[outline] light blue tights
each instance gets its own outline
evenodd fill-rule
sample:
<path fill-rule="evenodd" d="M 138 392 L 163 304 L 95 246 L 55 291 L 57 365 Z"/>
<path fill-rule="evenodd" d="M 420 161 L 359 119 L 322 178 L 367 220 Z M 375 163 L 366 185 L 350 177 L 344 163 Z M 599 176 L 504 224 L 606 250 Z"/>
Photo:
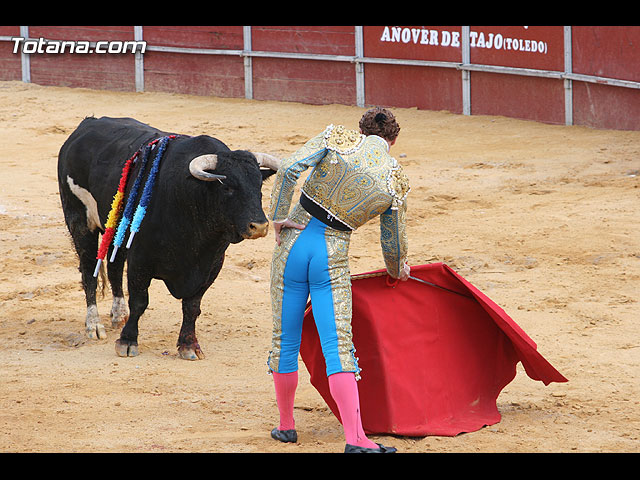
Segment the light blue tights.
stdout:
<path fill-rule="evenodd" d="M 279 373 L 289 373 L 297 370 L 303 320 L 305 308 L 310 294 L 316 324 L 327 368 L 327 375 L 343 371 L 338 353 L 338 335 L 336 329 L 334 310 L 334 303 L 329 272 L 329 261 L 325 237 L 325 230 L 331 228 L 312 217 L 305 229 L 301 231 L 288 256 L 284 273 L 284 290 L 282 302 L 282 324 L 281 353 L 279 367 Z"/>

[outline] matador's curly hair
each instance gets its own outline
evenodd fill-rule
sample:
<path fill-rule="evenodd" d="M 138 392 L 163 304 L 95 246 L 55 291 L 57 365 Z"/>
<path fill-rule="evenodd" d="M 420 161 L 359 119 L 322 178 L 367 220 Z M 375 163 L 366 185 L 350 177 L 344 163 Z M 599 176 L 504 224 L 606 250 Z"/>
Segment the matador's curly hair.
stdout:
<path fill-rule="evenodd" d="M 367 111 L 362 117 L 359 123 L 359 126 L 363 134 L 368 135 L 378 135 L 391 143 L 399 134 L 400 128 L 392 112 L 387 109 L 380 107 L 376 107 Z"/>

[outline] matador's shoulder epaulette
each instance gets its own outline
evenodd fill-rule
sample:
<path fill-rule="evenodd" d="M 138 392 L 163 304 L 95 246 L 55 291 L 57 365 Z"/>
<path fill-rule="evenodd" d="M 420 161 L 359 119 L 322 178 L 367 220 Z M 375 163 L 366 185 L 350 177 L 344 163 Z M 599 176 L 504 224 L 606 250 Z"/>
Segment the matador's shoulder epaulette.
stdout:
<path fill-rule="evenodd" d="M 397 209 L 405 200 L 410 190 L 409 179 L 403 171 L 401 165 L 396 162 L 396 164 L 389 174 L 387 181 L 387 188 L 393 199 L 392 202 L 392 210 Z"/>
<path fill-rule="evenodd" d="M 326 148 L 335 151 L 341 155 L 345 155 L 353 153 L 358 150 L 363 143 L 366 136 L 354 130 L 348 129 L 341 125 L 329 125 L 324 132 L 324 144 Z"/>

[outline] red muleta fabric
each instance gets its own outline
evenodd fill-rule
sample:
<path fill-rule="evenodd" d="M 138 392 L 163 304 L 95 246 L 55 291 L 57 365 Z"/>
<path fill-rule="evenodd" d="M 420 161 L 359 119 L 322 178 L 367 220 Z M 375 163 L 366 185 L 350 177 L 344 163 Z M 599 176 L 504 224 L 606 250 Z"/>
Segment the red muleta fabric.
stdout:
<path fill-rule="evenodd" d="M 497 398 L 502 389 L 515 378 L 517 363 L 521 361 L 528 376 L 545 384 L 568 381 L 538 352 L 535 342 L 494 302 L 444 263 L 411 266 L 411 276 L 417 278 L 391 284 L 392 279 L 383 270 L 352 276 L 353 306 L 352 332 L 362 377 L 358 383 L 363 427 L 368 434 L 391 434 L 409 436 L 453 436 L 498 423 L 501 417 L 496 404 Z M 339 412 L 330 395 L 325 366 L 310 305 L 305 314 L 300 352 L 313 384 L 339 421 Z M 443 287 L 439 288 L 422 283 L 419 279 Z"/>

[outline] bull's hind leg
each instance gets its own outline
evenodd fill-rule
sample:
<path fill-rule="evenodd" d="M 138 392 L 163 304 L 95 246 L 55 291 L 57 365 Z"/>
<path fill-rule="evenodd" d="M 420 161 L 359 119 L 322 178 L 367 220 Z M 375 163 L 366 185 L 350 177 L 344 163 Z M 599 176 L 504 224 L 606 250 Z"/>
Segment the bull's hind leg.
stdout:
<path fill-rule="evenodd" d="M 98 247 L 99 223 L 95 201 L 88 191 L 76 185 L 71 178 L 67 176 L 67 182 L 61 183 L 60 194 L 66 223 L 72 238 L 79 260 L 79 269 L 81 273 L 82 284 L 85 294 L 87 309 L 85 324 L 86 333 L 89 338 L 96 339 L 106 338 L 105 328 L 100 321 L 96 300 L 96 291 L 99 280 L 93 275 Z"/>
<path fill-rule="evenodd" d="M 138 275 L 133 275 L 136 280 L 132 280 L 131 270 L 129 270 L 128 277 L 129 303 L 129 308 L 130 314 L 120 334 L 120 338 L 116 342 L 115 347 L 117 355 L 123 357 L 132 357 L 138 355 L 138 323 L 140 318 L 146 309 L 149 301 L 148 290 L 151 280 L 146 278 L 141 281 Z"/>
<path fill-rule="evenodd" d="M 116 256 L 113 263 L 111 262 L 108 263 L 107 273 L 113 296 L 113 300 L 111 312 L 111 320 L 112 328 L 119 329 L 124 326 L 129 317 L 129 313 L 122 286 L 124 265 L 125 257 L 124 252 L 120 252 Z"/>
<path fill-rule="evenodd" d="M 93 275 L 96 261 L 98 238 L 98 234 L 90 232 L 82 235 L 72 234 L 75 246 L 79 259 L 79 269 L 81 273 L 82 284 L 85 294 L 87 308 L 87 312 L 85 320 L 85 330 L 88 337 L 94 339 L 101 339 L 106 338 L 105 326 L 101 323 L 99 316 L 96 299 L 96 292 L 98 283 L 98 279 Z"/>

